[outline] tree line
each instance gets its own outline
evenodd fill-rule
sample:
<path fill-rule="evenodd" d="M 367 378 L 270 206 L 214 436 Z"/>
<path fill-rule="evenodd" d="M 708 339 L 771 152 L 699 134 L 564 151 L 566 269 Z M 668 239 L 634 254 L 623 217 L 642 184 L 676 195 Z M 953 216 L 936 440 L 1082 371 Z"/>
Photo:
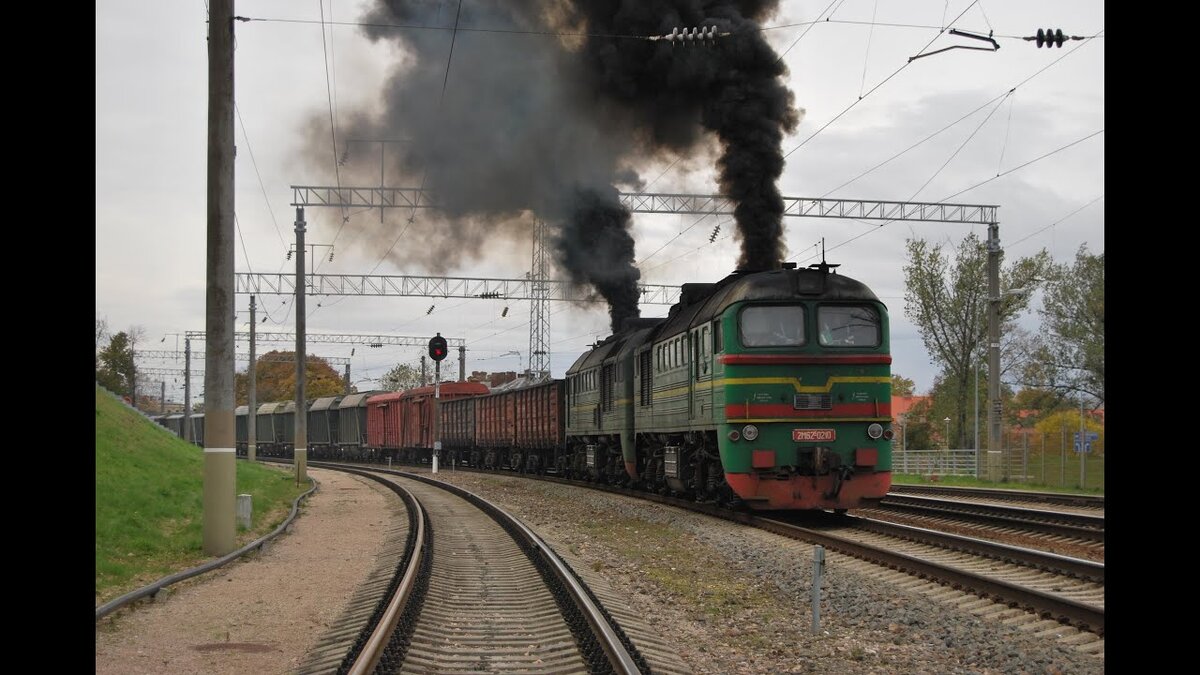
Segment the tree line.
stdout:
<path fill-rule="evenodd" d="M 1080 406 L 1088 413 L 1102 407 L 1105 401 L 1104 356 L 1104 253 L 1092 254 L 1083 243 L 1071 263 L 1054 263 L 1044 249 L 1034 255 L 1000 263 L 1000 392 L 1004 425 L 1034 428 L 1047 420 L 1061 418 L 1059 426 L 1071 419 L 1078 430 Z M 914 323 L 932 360 L 939 370 L 927 399 L 908 412 L 904 432 L 910 448 L 935 448 L 938 440 L 955 448 L 974 448 L 976 396 L 980 402 L 981 435 L 986 436 L 988 307 L 987 244 L 972 232 L 953 250 L 917 238 L 907 241 L 905 316 Z M 1040 290 L 1042 299 L 1037 330 L 1026 330 L 1017 321 L 1030 310 L 1031 299 Z M 941 420 L 951 418 L 949 440 Z"/>

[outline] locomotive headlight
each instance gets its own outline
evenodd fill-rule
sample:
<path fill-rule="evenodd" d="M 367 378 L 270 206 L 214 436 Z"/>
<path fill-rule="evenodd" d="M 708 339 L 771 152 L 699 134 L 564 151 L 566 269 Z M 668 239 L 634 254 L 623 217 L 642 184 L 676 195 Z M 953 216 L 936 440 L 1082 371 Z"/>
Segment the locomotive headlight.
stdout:
<path fill-rule="evenodd" d="M 883 435 L 884 439 L 891 441 L 894 437 L 894 430 L 890 428 L 885 429 Z"/>
<path fill-rule="evenodd" d="M 868 436 L 872 439 L 878 439 L 882 436 L 883 432 L 883 427 L 878 423 L 873 423 L 868 426 L 867 431 Z"/>
<path fill-rule="evenodd" d="M 745 425 L 742 430 L 742 436 L 749 441 L 753 441 L 757 439 L 759 431 L 755 425 Z"/>
<path fill-rule="evenodd" d="M 729 440 L 734 442 L 738 441 L 741 437 L 739 432 L 735 429 L 728 432 L 728 436 Z"/>

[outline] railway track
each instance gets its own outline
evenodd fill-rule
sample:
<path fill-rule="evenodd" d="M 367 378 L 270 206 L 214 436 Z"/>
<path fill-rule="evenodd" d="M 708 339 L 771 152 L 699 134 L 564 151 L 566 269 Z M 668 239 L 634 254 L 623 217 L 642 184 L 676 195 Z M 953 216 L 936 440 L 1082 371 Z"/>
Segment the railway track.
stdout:
<path fill-rule="evenodd" d="M 1104 558 L 1104 519 L 1102 514 L 1088 514 L 975 502 L 964 503 L 950 498 L 920 496 L 890 495 L 883 499 L 879 507 L 853 510 L 854 515 L 982 538 L 1102 562 Z"/>
<path fill-rule="evenodd" d="M 342 617 L 301 666 L 301 673 L 426 672 L 430 673 L 530 671 L 564 673 L 606 672 L 621 673 L 648 672 L 651 666 L 582 581 L 528 528 L 482 499 L 466 491 L 413 474 L 375 470 L 368 471 L 313 462 L 309 465 L 346 470 L 384 483 L 401 495 L 408 507 L 408 524 L 389 534 L 390 546 L 368 583 L 361 587 Z M 665 672 L 687 672 L 670 666 L 670 654 L 646 641 L 655 660 Z"/>
<path fill-rule="evenodd" d="M 525 476 L 542 480 L 585 486 L 630 497 L 654 501 L 757 527 L 797 540 L 820 544 L 833 551 L 924 583 L 938 584 L 944 591 L 933 595 L 961 604 L 959 597 L 966 595 L 972 609 L 1004 621 L 1027 624 L 1088 653 L 1103 655 L 1104 615 L 1104 565 L 1099 562 L 867 518 L 860 515 L 835 517 L 824 513 L 808 513 L 797 516 L 799 522 L 789 522 L 779 517 L 750 513 L 612 486 L 577 482 L 549 476 Z"/>
<path fill-rule="evenodd" d="M 796 519 L 756 516 L 758 526 L 791 538 L 814 542 L 845 554 L 946 584 L 1010 606 L 1016 606 L 1094 634 L 1099 638 L 1104 634 L 1104 565 L 1100 563 L 946 533 L 854 516 L 823 520 L 828 522 L 797 524 Z"/>
<path fill-rule="evenodd" d="M 1104 506 L 1104 497 L 1099 495 L 1087 495 L 988 488 L 949 486 L 926 485 L 892 485 L 887 498 L 903 496 L 923 496 L 948 498 L 961 503 L 1006 504 L 1011 506 L 1032 508 L 1036 510 L 1047 509 L 1060 511 L 1103 516 Z"/>

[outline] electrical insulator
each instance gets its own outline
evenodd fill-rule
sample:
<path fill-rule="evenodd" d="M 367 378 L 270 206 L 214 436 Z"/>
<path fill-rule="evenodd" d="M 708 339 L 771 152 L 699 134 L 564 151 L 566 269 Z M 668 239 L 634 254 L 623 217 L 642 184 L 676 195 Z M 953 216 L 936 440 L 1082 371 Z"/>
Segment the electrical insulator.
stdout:
<path fill-rule="evenodd" d="M 1065 38 L 1061 29 L 1053 30 L 1055 29 L 1038 29 L 1036 36 L 1036 44 L 1038 48 L 1045 46 L 1049 47 L 1056 46 L 1061 48 Z"/>

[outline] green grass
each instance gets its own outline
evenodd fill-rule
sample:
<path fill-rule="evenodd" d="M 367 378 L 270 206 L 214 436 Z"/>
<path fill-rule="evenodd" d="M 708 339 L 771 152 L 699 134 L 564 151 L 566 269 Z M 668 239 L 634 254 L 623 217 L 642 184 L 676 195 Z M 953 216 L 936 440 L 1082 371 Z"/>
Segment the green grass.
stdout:
<path fill-rule="evenodd" d="M 978 479 L 970 476 L 940 475 L 934 480 L 929 476 L 917 474 L 907 474 L 893 473 L 892 478 L 893 484 L 921 485 L 941 485 L 967 487 L 990 488 L 1062 493 L 1069 494 L 1103 495 L 1104 491 L 1102 487 L 1080 489 L 1076 486 L 1067 486 L 1049 485 L 1041 483 L 1011 481 L 990 481 Z"/>
<path fill-rule="evenodd" d="M 177 438 L 97 388 L 95 485 L 96 493 L 96 597 L 97 605 L 162 577 L 212 559 L 203 553 L 203 449 Z M 296 486 L 290 470 L 238 461 L 236 494 L 253 494 L 253 527 L 249 530 L 238 529 L 237 542 L 239 547 L 273 530 L 287 517 L 293 500 L 309 486 Z"/>

